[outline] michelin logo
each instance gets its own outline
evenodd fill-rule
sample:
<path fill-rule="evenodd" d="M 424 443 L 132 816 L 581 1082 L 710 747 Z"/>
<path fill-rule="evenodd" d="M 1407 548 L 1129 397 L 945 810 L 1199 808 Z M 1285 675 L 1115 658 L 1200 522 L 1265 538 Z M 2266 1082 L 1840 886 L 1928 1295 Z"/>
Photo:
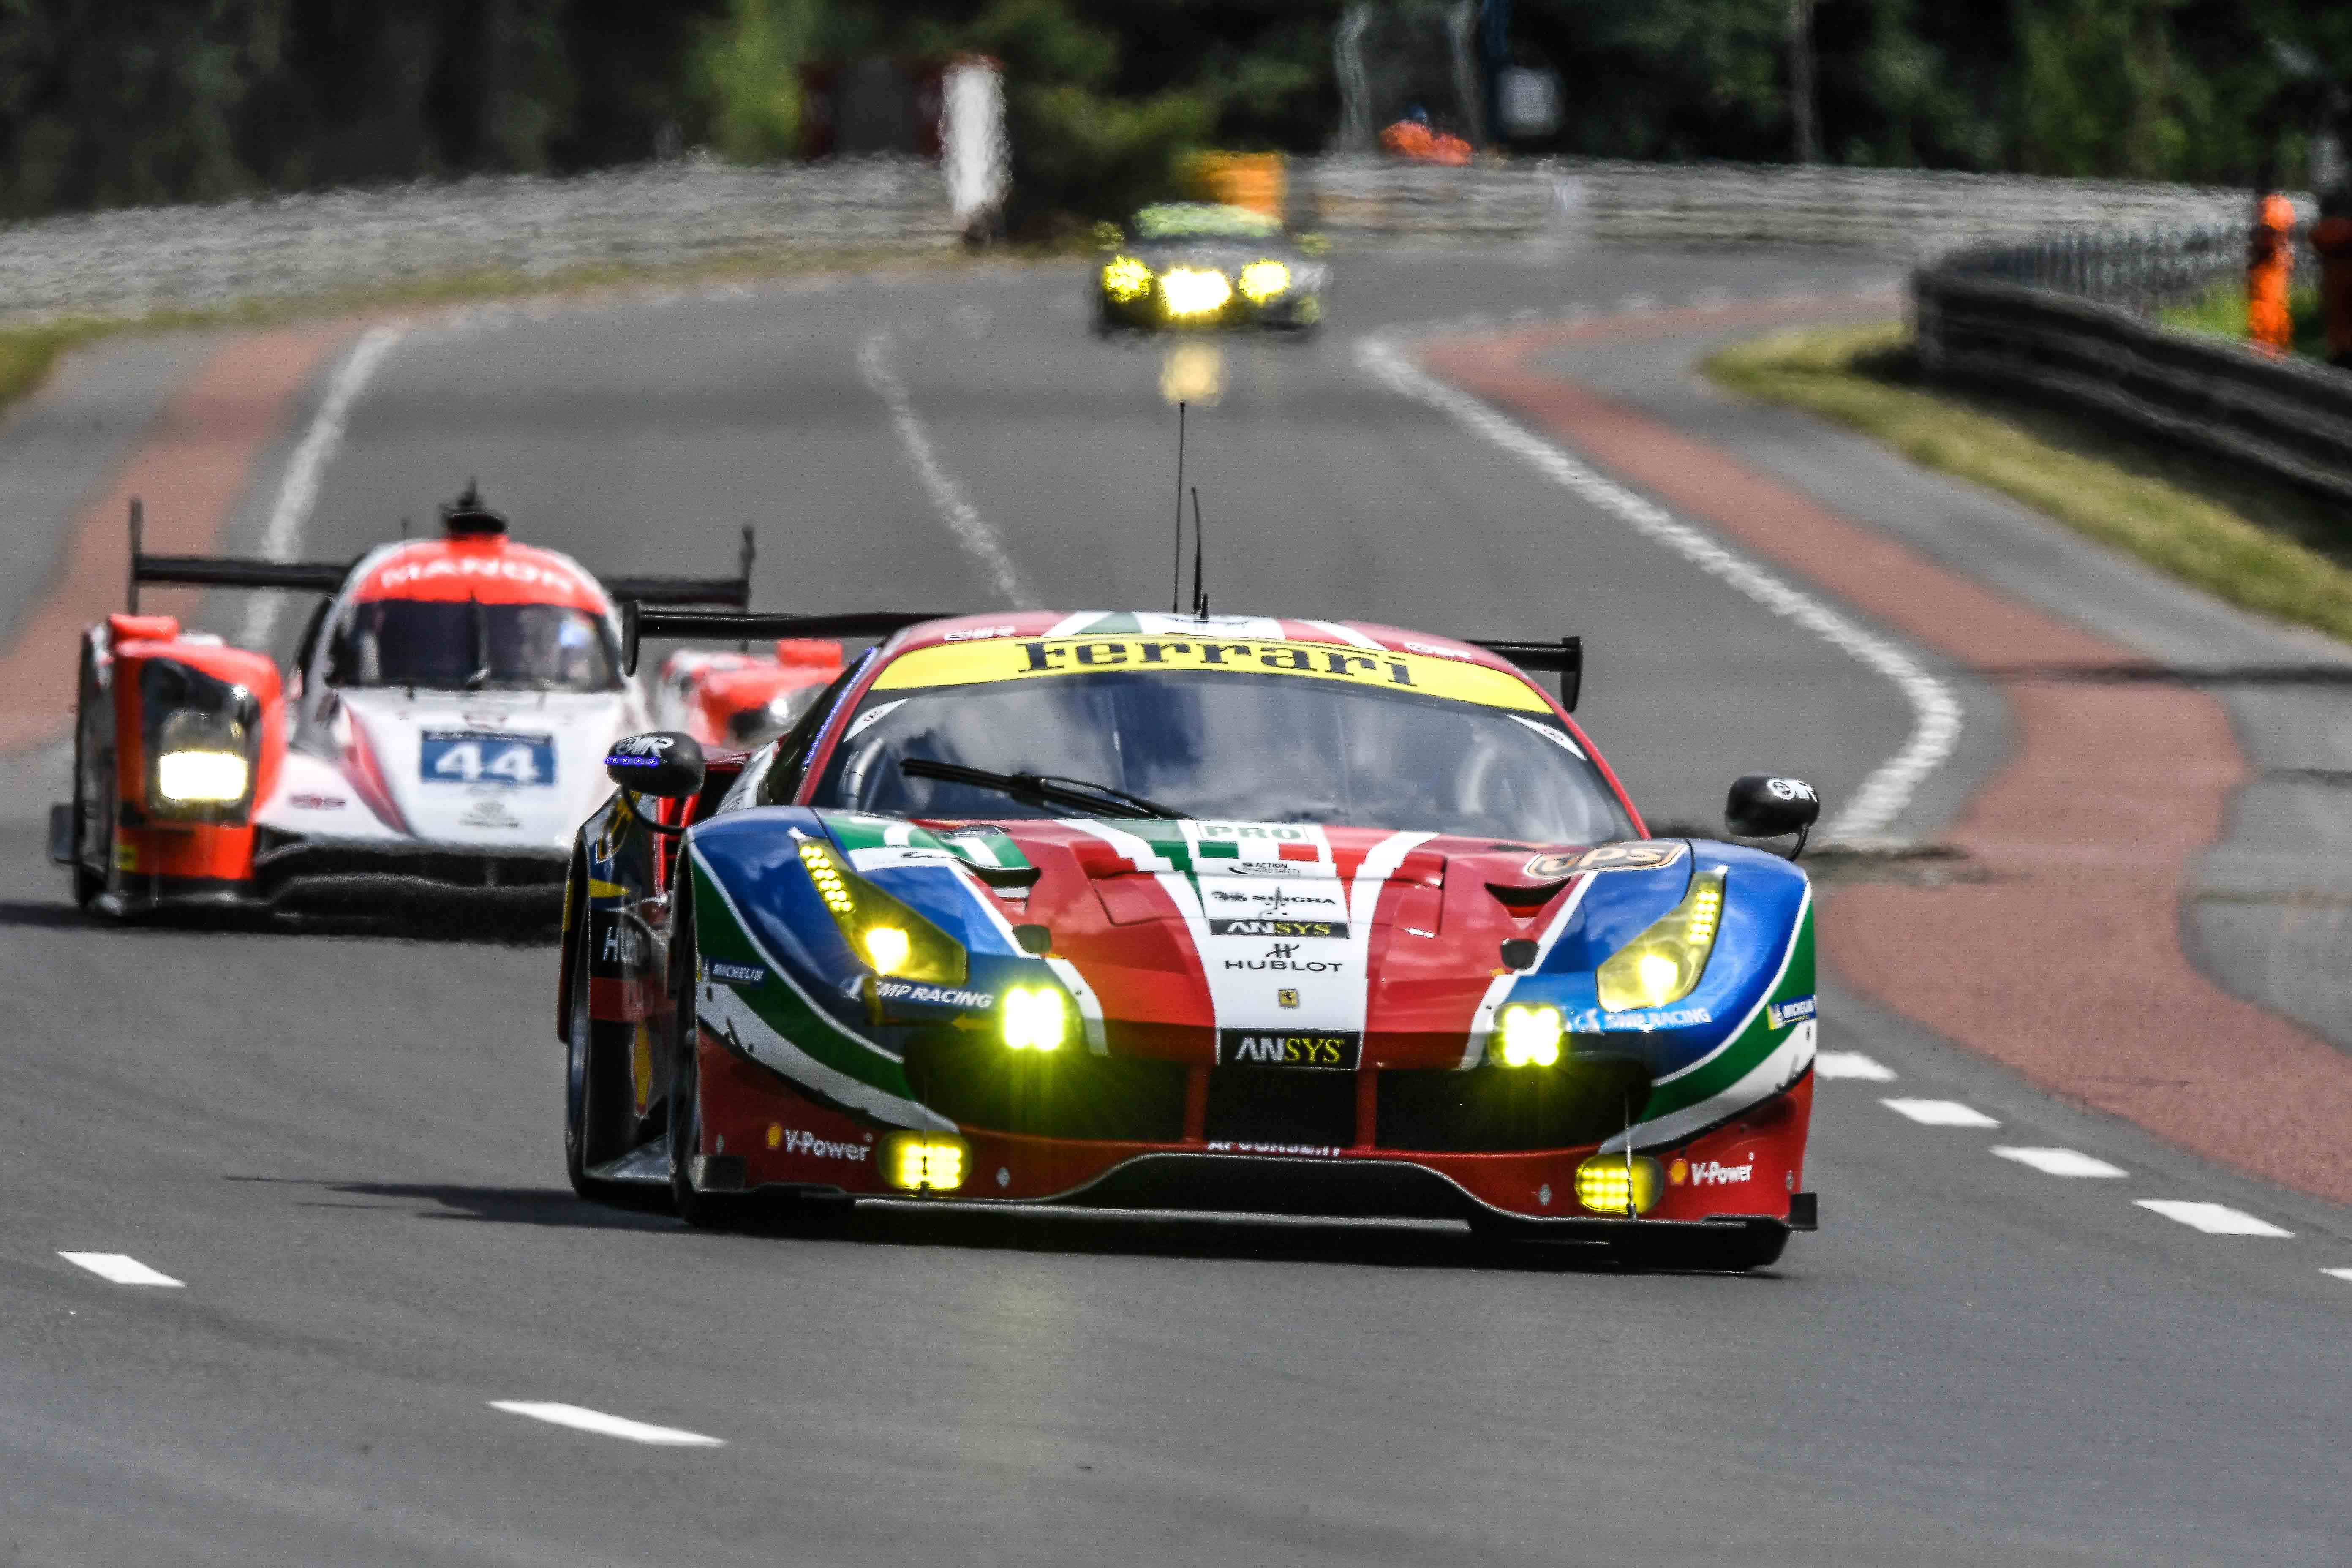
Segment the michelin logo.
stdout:
<path fill-rule="evenodd" d="M 718 960 L 704 960 L 704 971 L 708 979 L 732 986 L 752 986 L 762 983 L 766 977 L 764 966 Z"/>
<path fill-rule="evenodd" d="M 1785 1028 L 1800 1021 L 1815 1016 L 1817 1005 L 1815 996 L 1808 995 L 1785 1002 L 1771 1004 L 1768 1009 L 1769 1026 L 1774 1029 Z"/>

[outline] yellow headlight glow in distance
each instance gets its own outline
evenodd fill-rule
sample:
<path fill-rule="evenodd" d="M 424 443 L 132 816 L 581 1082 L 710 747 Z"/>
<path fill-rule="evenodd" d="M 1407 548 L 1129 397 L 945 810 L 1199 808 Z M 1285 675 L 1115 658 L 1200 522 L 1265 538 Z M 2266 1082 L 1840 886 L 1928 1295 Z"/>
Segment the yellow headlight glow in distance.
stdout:
<path fill-rule="evenodd" d="M 1002 1005 L 1002 1026 L 1005 1046 L 1013 1050 L 1034 1049 L 1045 1053 L 1057 1049 L 1065 1041 L 1068 1025 L 1068 1010 L 1062 994 L 1053 987 L 1014 987 L 1007 991 Z"/>
<path fill-rule="evenodd" d="M 1284 263 L 1270 258 L 1247 263 L 1241 270 L 1237 280 L 1240 291 L 1250 302 L 1262 306 L 1289 289 L 1292 274 Z"/>
<path fill-rule="evenodd" d="M 1108 262 L 1102 269 L 1101 282 L 1104 290 L 1111 299 L 1125 303 L 1140 298 L 1151 289 L 1152 278 L 1150 270 L 1143 262 L 1132 257 L 1119 256 Z"/>
<path fill-rule="evenodd" d="M 1232 298 L 1233 285 L 1221 271 L 1178 268 L 1160 276 L 1160 288 L 1168 313 L 1177 318 L 1192 318 L 1211 315 L 1223 309 Z"/>

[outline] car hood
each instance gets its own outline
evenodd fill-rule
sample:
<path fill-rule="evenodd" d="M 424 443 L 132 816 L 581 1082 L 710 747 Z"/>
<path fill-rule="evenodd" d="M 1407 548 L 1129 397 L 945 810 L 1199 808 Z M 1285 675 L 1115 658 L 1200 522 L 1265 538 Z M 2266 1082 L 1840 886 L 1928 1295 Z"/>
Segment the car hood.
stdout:
<path fill-rule="evenodd" d="M 262 816 L 274 826 L 319 837 L 397 837 L 446 844 L 561 849 L 611 788 L 601 763 L 604 752 L 637 718 L 634 693 L 445 692 L 399 689 L 344 690 L 308 751 L 290 758 L 285 782 Z M 330 769 L 339 787 L 331 795 L 319 780 Z"/>

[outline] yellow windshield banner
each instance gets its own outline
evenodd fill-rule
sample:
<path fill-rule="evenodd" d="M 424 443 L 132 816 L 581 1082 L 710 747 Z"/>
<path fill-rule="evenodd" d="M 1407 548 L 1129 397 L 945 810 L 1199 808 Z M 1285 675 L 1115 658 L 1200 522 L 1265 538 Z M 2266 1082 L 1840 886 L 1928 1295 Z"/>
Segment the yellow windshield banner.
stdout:
<path fill-rule="evenodd" d="M 1146 674 L 1202 670 L 1310 679 L 1429 696 L 1532 713 L 1549 713 L 1546 699 L 1519 677 L 1486 666 L 1437 657 L 1316 643 L 1129 635 L 976 641 L 932 646 L 904 654 L 881 670 L 873 689 L 898 689 L 989 683 L 1045 677 L 1132 671 Z"/>

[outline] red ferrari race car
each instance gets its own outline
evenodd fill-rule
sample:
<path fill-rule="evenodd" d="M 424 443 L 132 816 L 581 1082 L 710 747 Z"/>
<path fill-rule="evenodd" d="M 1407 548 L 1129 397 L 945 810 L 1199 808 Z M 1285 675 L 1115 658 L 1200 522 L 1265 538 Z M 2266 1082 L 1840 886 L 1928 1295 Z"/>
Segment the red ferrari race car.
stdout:
<path fill-rule="evenodd" d="M 596 580 L 567 555 L 518 542 L 472 489 L 442 509 L 441 537 L 384 544 L 352 563 L 152 555 L 141 550 L 139 503 L 131 508 L 131 610 L 86 631 L 81 647 L 71 800 L 51 807 L 50 854 L 70 870 L 78 902 L 118 917 L 173 906 L 288 908 L 404 887 L 544 889 L 551 910 L 573 826 L 607 789 L 599 763 L 614 738 L 645 723 L 643 703 L 621 667 L 618 618 L 608 588 L 650 603 L 746 605 L 751 539 L 735 578 Z M 320 592 L 289 668 L 163 616 L 137 613 L 142 584 Z"/>
<path fill-rule="evenodd" d="M 709 757 L 685 733 L 631 736 L 606 758 L 617 789 L 573 846 L 556 1028 L 569 1049 L 566 1146 L 572 1181 L 591 1199 L 664 1186 L 687 1220 L 707 1224 L 759 1192 L 979 1204 L 1050 1204 L 1460 1217 L 1494 1230 L 1608 1244 L 1650 1260 L 1740 1268 L 1770 1262 L 1816 1213 L 1802 1179 L 1816 1037 L 1811 886 L 1790 859 L 1748 845 L 1649 837 L 1630 799 L 1573 718 L 1580 644 L 1476 644 L 1360 623 L 1122 614 L 786 618 L 653 611 L 626 618 L 646 634 L 887 636 L 847 666 L 789 731 L 745 757 Z M 1752 774 L 1733 785 L 1727 817 L 1737 837 L 1804 836 L 1820 807 L 1801 781 Z M 1521 666 L 1559 671 L 1563 701 L 1535 684 Z"/>
<path fill-rule="evenodd" d="M 836 639 L 789 637 L 776 640 L 771 654 L 680 647 L 663 659 L 649 694 L 655 726 L 689 733 L 705 748 L 748 752 L 788 729 L 821 690 L 839 675 L 844 664 L 844 647 Z"/>

